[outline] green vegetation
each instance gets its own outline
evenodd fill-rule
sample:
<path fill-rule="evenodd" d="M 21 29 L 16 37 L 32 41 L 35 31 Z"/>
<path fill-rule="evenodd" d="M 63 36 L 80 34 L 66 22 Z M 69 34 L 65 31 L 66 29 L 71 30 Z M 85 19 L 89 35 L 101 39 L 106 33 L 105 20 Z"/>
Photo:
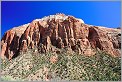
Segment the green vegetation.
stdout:
<path fill-rule="evenodd" d="M 14 79 L 14 78 L 8 75 L 4 75 L 6 76 L 1 76 L 1 81 L 22 81 L 22 79 L 18 78 Z"/>
<path fill-rule="evenodd" d="M 20 55 L 16 58 L 10 61 L 7 60 L 3 62 L 3 60 L 1 63 L 3 76 L 2 79 L 7 80 L 13 80 L 10 78 L 11 76 L 14 80 L 17 78 L 24 80 L 45 80 L 45 77 L 46 73 L 44 72 L 44 68 L 45 66 L 48 70 L 48 71 L 47 75 L 52 79 L 59 78 L 64 80 L 68 80 L 91 81 L 120 81 L 121 79 L 121 58 L 117 57 L 112 57 L 104 52 L 97 52 L 96 55 L 88 57 L 83 55 L 79 55 L 75 53 L 69 54 L 68 54 L 65 52 L 63 52 L 59 54 L 51 53 L 51 52 L 44 54 L 39 54 L 37 50 L 37 52 L 34 52 L 34 50 L 29 50 L 29 51 Z M 50 57 L 53 55 L 57 55 L 58 57 L 58 61 L 55 63 L 51 63 L 50 61 Z M 31 75 L 31 77 L 35 76 L 39 78 L 37 79 L 33 78 L 30 78 Z M 6 77 L 4 76 L 9 75 L 10 77 Z M 39 72 L 40 70 L 42 72 Z M 39 76 L 38 74 L 39 73 Z"/>

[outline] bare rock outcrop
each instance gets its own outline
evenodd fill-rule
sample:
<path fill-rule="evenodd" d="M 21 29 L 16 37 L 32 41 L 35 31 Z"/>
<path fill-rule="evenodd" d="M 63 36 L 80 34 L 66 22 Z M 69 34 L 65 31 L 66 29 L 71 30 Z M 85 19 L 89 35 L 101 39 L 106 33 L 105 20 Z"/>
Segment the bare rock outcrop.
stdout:
<path fill-rule="evenodd" d="M 63 14 L 57 14 L 55 15 L 51 15 L 47 17 L 45 17 L 41 19 L 37 19 L 28 24 L 17 27 L 10 30 L 6 32 L 1 41 L 1 48 L 2 46 L 1 52 L 1 56 L 2 58 L 6 57 L 10 59 L 15 55 L 19 53 L 20 52 L 25 52 L 29 50 L 27 49 L 32 49 L 36 47 L 41 49 L 39 49 L 41 53 L 45 53 L 49 51 L 55 51 L 54 47 L 58 48 L 59 49 L 66 48 L 66 47 L 75 52 L 79 52 L 77 53 L 82 54 L 89 56 L 94 55 L 97 48 L 108 53 L 113 56 L 120 56 L 121 42 L 121 30 L 119 29 L 102 27 L 100 26 L 94 26 L 85 24 L 83 20 L 76 18 L 72 16 L 67 16 Z"/>

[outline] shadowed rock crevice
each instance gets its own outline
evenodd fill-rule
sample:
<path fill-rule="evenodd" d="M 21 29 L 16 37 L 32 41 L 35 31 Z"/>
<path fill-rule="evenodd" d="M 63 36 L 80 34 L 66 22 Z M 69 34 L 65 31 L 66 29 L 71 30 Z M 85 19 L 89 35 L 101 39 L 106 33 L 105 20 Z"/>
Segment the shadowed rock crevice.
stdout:
<path fill-rule="evenodd" d="M 99 40 L 99 36 L 97 32 L 94 28 L 89 28 L 88 40 L 89 40 L 92 47 L 93 48 L 98 48 L 102 50 L 102 48 Z"/>

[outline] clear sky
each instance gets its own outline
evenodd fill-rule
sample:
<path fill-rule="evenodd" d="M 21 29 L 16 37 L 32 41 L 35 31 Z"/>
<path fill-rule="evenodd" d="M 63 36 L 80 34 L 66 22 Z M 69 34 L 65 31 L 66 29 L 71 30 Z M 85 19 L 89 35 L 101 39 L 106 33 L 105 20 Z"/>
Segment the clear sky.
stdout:
<path fill-rule="evenodd" d="M 58 13 L 63 13 L 67 15 L 71 15 L 76 17 L 79 18 L 83 19 L 86 24 L 96 25 L 100 26 L 104 26 L 113 28 L 120 27 L 120 8 L 121 3 L 119 2 L 87 2 L 89 1 L 85 2 L 81 1 L 82 2 L 77 1 L 79 2 L 48 2 L 50 1 L 46 2 L 42 1 L 38 2 L 30 1 L 31 2 L 22 1 L 14 2 L 16 1 L 10 2 L 3 2 L 2 0 L 2 8 L 1 6 L 2 11 L 1 15 L 2 19 L 1 23 L 2 25 L 1 24 L 2 37 L 5 32 L 13 27 L 19 26 L 24 24 L 29 23 L 33 20 L 36 19 L 41 18 L 45 16 L 52 15 Z"/>

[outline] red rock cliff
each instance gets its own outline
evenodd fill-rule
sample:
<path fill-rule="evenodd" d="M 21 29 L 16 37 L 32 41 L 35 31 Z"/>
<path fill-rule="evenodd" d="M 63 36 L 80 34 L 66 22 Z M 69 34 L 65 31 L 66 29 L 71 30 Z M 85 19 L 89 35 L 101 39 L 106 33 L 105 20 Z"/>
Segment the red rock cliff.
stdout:
<path fill-rule="evenodd" d="M 99 49 L 104 51 L 112 55 L 113 56 L 120 56 L 121 42 L 121 31 L 120 29 L 108 28 L 97 26 L 88 25 L 83 22 L 83 20 L 76 18 L 72 16 L 67 16 L 63 14 L 58 14 L 54 15 L 51 15 L 47 17 L 45 17 L 41 19 L 37 19 L 28 24 L 17 27 L 7 31 L 3 37 L 2 36 L 1 45 L 1 57 L 4 58 L 6 57 L 10 59 L 14 56 L 20 52 L 25 52 L 29 49 L 32 49 L 36 47 L 41 47 L 40 52 L 43 53 L 50 51 L 55 51 L 54 47 L 59 48 L 57 49 L 67 48 L 75 52 L 77 52 L 80 54 L 89 55 L 87 56 L 94 55 L 95 53 L 95 49 Z"/>

